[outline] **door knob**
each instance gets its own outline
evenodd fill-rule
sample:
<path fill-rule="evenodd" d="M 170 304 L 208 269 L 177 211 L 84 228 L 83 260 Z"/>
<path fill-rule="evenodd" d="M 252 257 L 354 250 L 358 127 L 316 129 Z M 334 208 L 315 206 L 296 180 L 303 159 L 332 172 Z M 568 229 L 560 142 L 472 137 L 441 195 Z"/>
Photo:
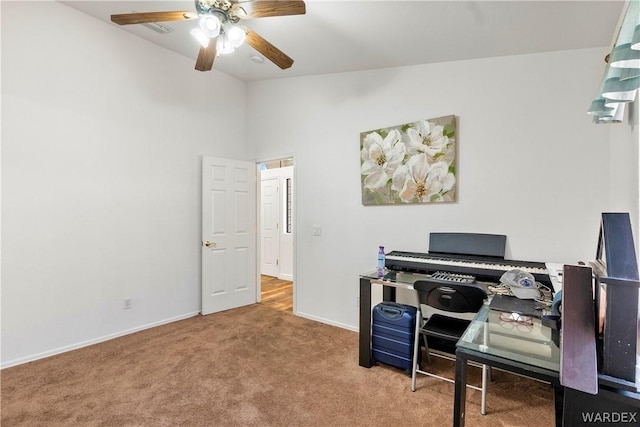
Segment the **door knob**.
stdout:
<path fill-rule="evenodd" d="M 205 245 L 203 246 L 215 248 L 216 247 L 216 243 L 214 243 L 216 242 L 206 241 L 202 243 Z"/>

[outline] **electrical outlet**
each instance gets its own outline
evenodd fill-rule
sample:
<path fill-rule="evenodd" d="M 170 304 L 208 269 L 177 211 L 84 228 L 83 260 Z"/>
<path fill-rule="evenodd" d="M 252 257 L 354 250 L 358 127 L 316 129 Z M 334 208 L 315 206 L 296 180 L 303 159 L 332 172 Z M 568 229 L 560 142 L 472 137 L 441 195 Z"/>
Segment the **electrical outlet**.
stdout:
<path fill-rule="evenodd" d="M 132 298 L 130 297 L 126 297 L 125 299 L 124 297 L 123 309 L 127 310 L 128 309 L 132 309 Z"/>

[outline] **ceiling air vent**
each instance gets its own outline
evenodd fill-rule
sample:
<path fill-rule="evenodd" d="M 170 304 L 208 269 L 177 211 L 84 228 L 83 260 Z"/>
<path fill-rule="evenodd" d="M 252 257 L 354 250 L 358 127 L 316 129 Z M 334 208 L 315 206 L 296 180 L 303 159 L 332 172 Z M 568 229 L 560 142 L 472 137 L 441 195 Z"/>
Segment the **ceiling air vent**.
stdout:
<path fill-rule="evenodd" d="M 143 23 L 144 26 L 156 32 L 161 34 L 165 34 L 169 33 L 173 31 L 173 29 L 169 27 L 159 23 Z"/>

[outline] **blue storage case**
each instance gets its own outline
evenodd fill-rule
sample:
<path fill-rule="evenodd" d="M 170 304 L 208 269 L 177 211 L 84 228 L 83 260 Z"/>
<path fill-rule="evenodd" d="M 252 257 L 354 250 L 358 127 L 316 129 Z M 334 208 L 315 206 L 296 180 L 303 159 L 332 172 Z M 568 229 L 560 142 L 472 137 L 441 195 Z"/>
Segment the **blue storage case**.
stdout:
<path fill-rule="evenodd" d="M 387 302 L 383 302 L 373 307 L 372 336 L 372 353 L 374 361 L 379 362 L 403 369 L 410 373 L 412 369 L 413 345 L 417 308 L 412 306 L 397 303 Z"/>

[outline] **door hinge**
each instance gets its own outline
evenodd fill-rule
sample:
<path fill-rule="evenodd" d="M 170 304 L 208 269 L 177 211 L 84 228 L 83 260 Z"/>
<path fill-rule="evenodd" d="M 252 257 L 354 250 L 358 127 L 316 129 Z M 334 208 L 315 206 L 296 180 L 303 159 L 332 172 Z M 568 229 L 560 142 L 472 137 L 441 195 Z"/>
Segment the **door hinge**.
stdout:
<path fill-rule="evenodd" d="M 279 265 L 279 261 L 278 258 L 276 261 L 276 265 Z"/>

